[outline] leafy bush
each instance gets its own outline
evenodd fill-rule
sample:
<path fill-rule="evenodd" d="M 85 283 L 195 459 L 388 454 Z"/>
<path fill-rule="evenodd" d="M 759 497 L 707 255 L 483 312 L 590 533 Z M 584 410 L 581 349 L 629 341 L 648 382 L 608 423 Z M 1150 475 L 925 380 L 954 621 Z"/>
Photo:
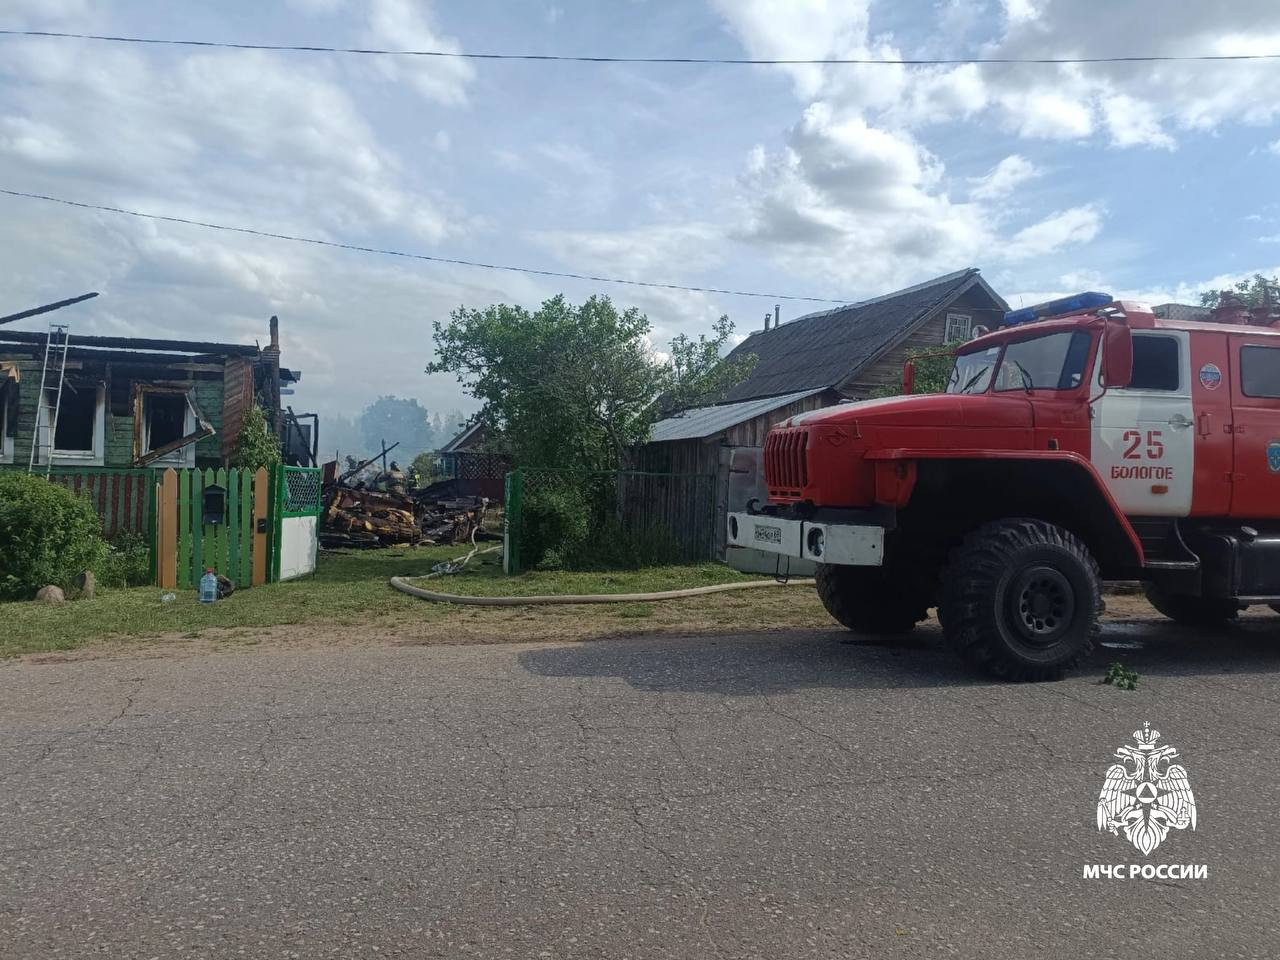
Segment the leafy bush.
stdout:
<path fill-rule="evenodd" d="M 671 530 L 660 526 L 632 526 L 616 516 L 616 480 L 612 474 L 566 475 L 555 479 L 543 479 L 540 486 L 527 492 L 523 503 L 522 562 L 523 567 L 545 570 L 589 570 L 634 569 L 682 562 L 681 546 Z"/>
<path fill-rule="evenodd" d="M 575 557 L 572 565 L 574 569 L 635 569 L 679 563 L 684 559 L 680 545 L 670 530 L 658 525 L 629 528 L 615 517 L 609 517 L 598 527 L 597 534 L 584 543 Z"/>
<path fill-rule="evenodd" d="M 149 537 L 140 533 L 127 533 L 117 537 L 107 545 L 97 574 L 99 583 L 108 587 L 129 587 L 149 585 L 153 580 L 152 561 Z"/>
<path fill-rule="evenodd" d="M 279 441 L 270 429 L 265 412 L 258 404 L 252 404 L 246 412 L 237 441 L 231 465 L 254 470 L 263 467 L 270 467 L 282 463 L 282 456 Z"/>
<path fill-rule="evenodd" d="M 562 569 L 571 566 L 589 536 L 593 511 L 589 501 L 578 488 L 565 484 L 529 492 L 522 503 L 521 563 L 527 568 Z"/>
<path fill-rule="evenodd" d="M 88 500 L 39 476 L 16 472 L 0 473 L 0 599 L 29 599 L 41 587 L 51 584 L 67 589 L 78 574 L 88 569 L 100 569 L 105 545 L 101 537 L 101 522 Z"/>

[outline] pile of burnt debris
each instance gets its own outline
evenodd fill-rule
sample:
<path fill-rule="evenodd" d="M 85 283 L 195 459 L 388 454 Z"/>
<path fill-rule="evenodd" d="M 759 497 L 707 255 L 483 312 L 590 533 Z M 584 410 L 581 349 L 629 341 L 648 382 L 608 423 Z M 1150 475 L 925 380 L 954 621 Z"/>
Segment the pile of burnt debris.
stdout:
<path fill-rule="evenodd" d="M 482 522 L 489 501 L 478 497 L 459 495 L 456 481 L 447 480 L 416 490 L 406 489 L 399 471 L 367 472 L 368 461 L 338 476 L 335 463 L 326 464 L 319 537 L 321 546 L 327 548 L 367 548 L 464 543 L 469 542 Z"/>

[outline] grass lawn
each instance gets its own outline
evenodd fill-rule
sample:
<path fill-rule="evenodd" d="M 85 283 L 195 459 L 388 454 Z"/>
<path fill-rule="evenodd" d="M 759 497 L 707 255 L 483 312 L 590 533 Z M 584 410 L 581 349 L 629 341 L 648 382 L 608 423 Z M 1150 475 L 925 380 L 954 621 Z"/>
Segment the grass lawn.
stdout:
<path fill-rule="evenodd" d="M 532 608 L 476 609 L 427 602 L 395 591 L 386 583 L 391 576 L 422 577 L 438 562 L 459 556 L 464 550 L 455 546 L 321 553 L 315 576 L 241 591 L 215 604 L 199 604 L 195 590 L 176 591 L 177 599 L 165 604 L 157 587 L 99 591 L 95 599 L 50 606 L 28 602 L 0 604 L 0 657 L 40 651 L 68 650 L 99 640 L 198 637 L 205 631 L 253 636 L 256 629 L 302 624 L 323 625 L 331 636 L 356 635 L 371 625 L 384 634 L 440 638 L 440 642 L 484 642 L 490 636 L 512 639 L 546 636 L 581 636 L 618 627 L 691 623 L 691 601 L 582 607 L 547 608 L 534 614 Z M 473 595 L 646 592 L 752 579 L 722 565 L 708 564 L 601 573 L 531 572 L 512 579 L 502 575 L 498 553 L 476 557 L 463 573 L 428 581 L 442 591 Z M 708 598 L 698 610 L 715 617 L 725 600 Z M 754 599 L 741 608 L 751 623 L 760 600 Z"/>

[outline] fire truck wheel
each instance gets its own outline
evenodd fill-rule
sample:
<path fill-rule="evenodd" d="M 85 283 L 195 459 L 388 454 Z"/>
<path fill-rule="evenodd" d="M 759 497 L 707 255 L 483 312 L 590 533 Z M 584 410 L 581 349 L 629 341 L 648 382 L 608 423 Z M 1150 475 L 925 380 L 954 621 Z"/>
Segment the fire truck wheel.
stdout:
<path fill-rule="evenodd" d="M 969 534 L 951 554 L 938 612 L 946 640 L 967 662 L 986 672 L 1011 681 L 1041 681 L 1058 679 L 1092 651 L 1099 631 L 1099 619 L 1104 607 L 1097 564 L 1084 544 L 1068 531 L 1044 521 L 1032 519 L 1007 519 L 988 523 Z"/>
<path fill-rule="evenodd" d="M 857 633 L 881 635 L 895 635 L 909 633 L 916 624 L 927 617 L 928 603 L 904 588 L 904 578 L 883 567 L 863 567 L 819 564 L 816 573 L 817 591 L 827 611 L 845 627 Z"/>
<path fill-rule="evenodd" d="M 1236 601 L 1172 593 L 1165 591 L 1155 584 L 1147 584 L 1145 588 L 1147 600 L 1158 612 L 1180 624 L 1199 626 L 1220 625 L 1238 617 L 1241 607 Z"/>

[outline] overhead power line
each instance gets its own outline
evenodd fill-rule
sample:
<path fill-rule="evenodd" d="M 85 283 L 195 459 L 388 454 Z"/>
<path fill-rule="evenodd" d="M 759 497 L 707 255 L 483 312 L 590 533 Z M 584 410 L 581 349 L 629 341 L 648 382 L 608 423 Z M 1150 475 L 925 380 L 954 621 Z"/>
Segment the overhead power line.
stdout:
<path fill-rule="evenodd" d="M 145 219 L 195 226 L 210 229 L 372 254 L 439 263 L 557 278 L 690 292 L 821 303 L 844 304 L 850 301 L 828 298 L 694 286 L 652 281 L 646 281 L 489 263 L 380 248 L 310 237 L 299 236 L 258 229 L 234 226 L 173 216 L 148 213 L 106 205 L 71 200 L 52 196 L 0 188 L 0 194 L 20 198 L 44 201 L 77 208 L 107 212 Z"/>
<path fill-rule="evenodd" d="M 6 36 L 85 40 L 140 45 L 159 45 L 269 51 L 506 61 L 647 64 L 740 65 L 777 65 L 781 66 L 826 65 L 935 66 L 976 64 L 1035 65 L 1172 62 L 1206 62 L 1268 60 L 1280 60 L 1280 53 L 1240 54 L 1138 55 L 1079 57 L 968 57 L 888 59 L 874 58 L 793 58 L 787 59 L 692 57 L 634 57 L 449 51 L 212 41 L 191 39 L 135 37 L 50 31 L 0 29 L 0 35 Z"/>

